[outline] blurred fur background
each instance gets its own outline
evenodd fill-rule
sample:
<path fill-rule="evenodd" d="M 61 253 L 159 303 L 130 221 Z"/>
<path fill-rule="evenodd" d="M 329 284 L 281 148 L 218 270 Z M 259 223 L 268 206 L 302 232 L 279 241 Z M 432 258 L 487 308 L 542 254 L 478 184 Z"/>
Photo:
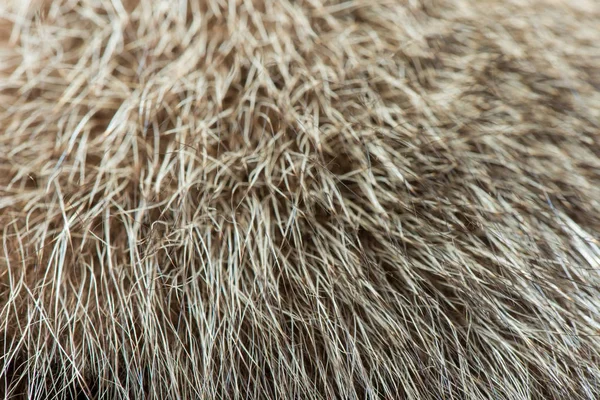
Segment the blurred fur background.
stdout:
<path fill-rule="evenodd" d="M 218 399 L 598 399 L 600 392 L 600 7 L 595 1 L 501 0 L 174 0 L 170 1 L 78 0 L 32 1 L 4 0 L 0 6 L 0 394 L 14 399 Z"/>

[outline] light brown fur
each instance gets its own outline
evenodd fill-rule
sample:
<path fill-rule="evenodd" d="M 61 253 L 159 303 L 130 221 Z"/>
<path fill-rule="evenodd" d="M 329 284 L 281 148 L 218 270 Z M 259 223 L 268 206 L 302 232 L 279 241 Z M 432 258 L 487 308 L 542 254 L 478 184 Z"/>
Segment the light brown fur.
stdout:
<path fill-rule="evenodd" d="M 600 242 L 600 7 L 594 2 L 541 1 L 263 0 L 144 1 L 124 3 L 120 0 L 59 0 L 28 5 L 16 0 L 1 5 L 0 99 L 0 393 L 10 398 L 76 398 L 437 399 L 592 399 L 600 397 Z"/>

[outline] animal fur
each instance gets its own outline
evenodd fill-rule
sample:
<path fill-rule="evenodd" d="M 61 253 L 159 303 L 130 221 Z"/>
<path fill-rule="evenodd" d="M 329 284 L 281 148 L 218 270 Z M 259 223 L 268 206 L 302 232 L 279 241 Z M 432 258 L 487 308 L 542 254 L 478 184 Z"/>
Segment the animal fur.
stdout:
<path fill-rule="evenodd" d="M 2 1 L 0 37 L 0 393 L 8 398 L 95 399 L 595 399 L 600 398 L 600 8 L 596 1 L 503 0 L 179 0 L 175 1 L 57 0 L 48 2 Z"/>

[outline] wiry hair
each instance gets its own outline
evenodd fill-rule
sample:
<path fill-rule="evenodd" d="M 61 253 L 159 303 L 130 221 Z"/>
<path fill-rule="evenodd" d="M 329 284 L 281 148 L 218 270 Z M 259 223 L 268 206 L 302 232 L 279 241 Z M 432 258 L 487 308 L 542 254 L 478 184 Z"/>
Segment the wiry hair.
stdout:
<path fill-rule="evenodd" d="M 0 60 L 0 393 L 9 398 L 52 399 L 96 398 L 413 399 L 599 399 L 600 395 L 600 4 L 593 1 L 503 0 L 180 0 L 176 1 L 66 0 L 39 2 L 11 0 L 1 5 Z"/>

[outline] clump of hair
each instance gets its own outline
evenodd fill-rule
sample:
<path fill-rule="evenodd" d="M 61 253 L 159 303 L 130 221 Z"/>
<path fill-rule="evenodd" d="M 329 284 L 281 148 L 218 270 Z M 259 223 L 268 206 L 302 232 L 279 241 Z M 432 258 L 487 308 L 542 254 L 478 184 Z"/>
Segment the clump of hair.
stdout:
<path fill-rule="evenodd" d="M 216 399 L 597 399 L 600 394 L 600 5 L 592 1 L 410 0 L 189 0 L 171 1 L 79 0 L 29 1 L 10 0 L 0 5 L 0 393 L 7 398 L 50 399 Z"/>

